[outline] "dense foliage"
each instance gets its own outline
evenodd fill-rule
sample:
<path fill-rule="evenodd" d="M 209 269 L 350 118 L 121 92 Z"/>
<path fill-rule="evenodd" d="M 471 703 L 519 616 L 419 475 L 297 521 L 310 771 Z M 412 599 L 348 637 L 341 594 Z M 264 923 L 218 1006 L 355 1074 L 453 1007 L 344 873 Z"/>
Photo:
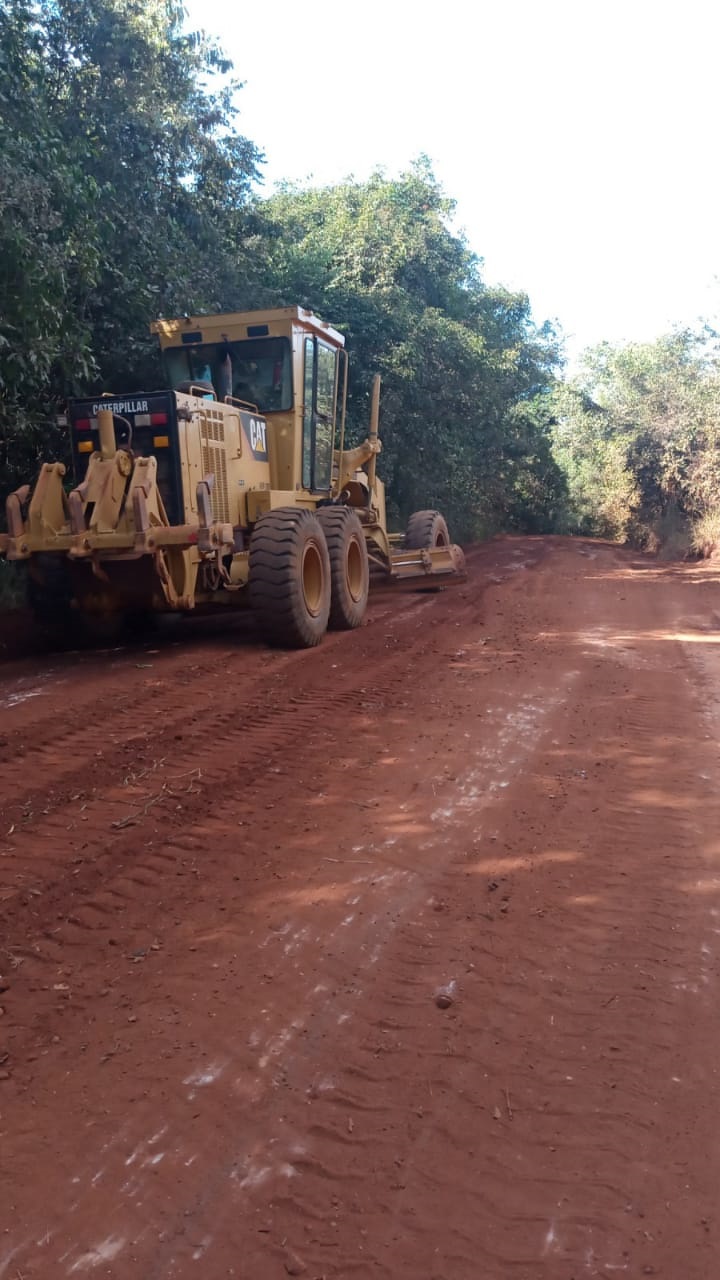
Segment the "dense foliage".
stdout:
<path fill-rule="evenodd" d="M 579 376 L 561 384 L 556 336 L 533 322 L 527 297 L 485 283 L 480 262 L 453 226 L 454 210 L 424 159 L 395 179 L 381 174 L 323 189 L 285 188 L 264 201 L 256 195 L 262 156 L 236 129 L 237 83 L 221 50 L 210 38 L 186 31 L 181 0 L 0 0 L 0 495 L 34 474 L 40 456 L 62 456 L 66 444 L 54 418 L 68 394 L 158 386 L 162 374 L 147 323 L 158 315 L 301 303 L 345 331 L 351 356 L 350 429 L 358 437 L 365 431 L 372 373 L 382 373 L 383 474 L 396 527 L 417 507 L 440 506 L 458 537 L 479 536 L 498 529 L 595 533 L 652 546 L 672 539 L 706 550 L 720 540 L 718 417 L 720 358 L 714 336 L 681 332 L 650 345 L 602 346 L 588 353 Z"/>
<path fill-rule="evenodd" d="M 580 375 L 554 392 L 554 451 L 568 481 L 568 503 L 564 519 L 567 528 L 631 541 L 654 550 L 662 546 L 676 553 L 691 549 L 704 555 L 720 543 L 720 349 L 715 335 L 705 330 L 698 333 L 679 331 L 652 343 L 613 347 L 606 343 L 586 353 Z"/>
<path fill-rule="evenodd" d="M 154 351 L 147 336 L 148 321 L 159 313 L 216 307 L 245 281 L 248 265 L 246 205 L 260 158 L 253 144 L 231 131 L 233 84 L 225 79 L 230 67 L 212 41 L 183 32 L 183 6 L 175 0 L 0 0 L 0 472 L 5 477 L 32 474 L 38 455 L 62 444 L 53 438 L 52 412 L 69 393 L 157 376 Z M 203 85 L 219 82 L 217 92 Z"/>
<path fill-rule="evenodd" d="M 461 535 L 502 527 L 550 527 L 561 495 L 562 478 L 550 450 L 547 415 L 537 409 L 536 397 L 550 386 L 556 354 L 552 332 L 534 327 L 526 298 L 484 285 L 479 262 L 449 226 L 452 212 L 426 162 L 393 182 L 381 176 L 321 191 L 285 191 L 265 202 L 253 196 L 261 156 L 235 129 L 236 85 L 218 47 L 205 37 L 186 33 L 179 0 L 0 0 L 0 466 L 4 489 L 33 474 L 38 458 L 64 449 L 52 417 L 67 395 L 102 388 L 120 391 L 158 382 L 159 370 L 146 327 L 154 316 L 300 301 L 346 331 L 352 358 L 351 421 L 362 431 L 372 372 L 383 373 L 384 468 L 393 512 L 401 520 L 413 506 L 442 504 Z"/>
<path fill-rule="evenodd" d="M 285 189 L 262 206 L 270 230 L 264 280 L 280 302 L 299 301 L 329 318 L 346 334 L 352 354 L 351 417 L 357 434 L 365 429 L 368 392 L 373 371 L 382 374 L 383 475 L 389 486 L 392 512 L 400 519 L 419 506 L 438 506 L 448 514 L 459 537 L 505 527 L 550 528 L 562 491 L 562 478 L 551 454 L 548 424 L 536 407 L 536 398 L 551 386 L 557 355 L 553 332 L 533 325 L 527 297 L 484 285 L 479 264 L 462 237 L 451 231 L 452 202 L 446 200 L 425 160 L 396 181 L 377 173 L 366 184 L 351 182 L 320 190 Z"/>

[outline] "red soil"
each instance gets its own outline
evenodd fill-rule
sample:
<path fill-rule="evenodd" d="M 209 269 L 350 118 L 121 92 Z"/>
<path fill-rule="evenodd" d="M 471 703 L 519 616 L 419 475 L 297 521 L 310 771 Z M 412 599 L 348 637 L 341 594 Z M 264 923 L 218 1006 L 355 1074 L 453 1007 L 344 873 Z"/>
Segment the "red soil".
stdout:
<path fill-rule="evenodd" d="M 624 1275 L 709 1280 L 720 1274 L 717 1207 L 720 1032 L 715 993 L 720 947 L 720 649 L 718 569 L 662 568 L 602 544 L 511 538 L 470 552 L 468 583 L 442 593 L 375 596 L 367 627 L 299 655 L 267 651 L 244 622 L 229 632 L 207 622 L 131 649 L 6 661 L 0 679 L 0 1280 L 111 1277 L 115 1280 L 269 1280 L 303 1274 L 310 1280 L 571 1280 Z"/>

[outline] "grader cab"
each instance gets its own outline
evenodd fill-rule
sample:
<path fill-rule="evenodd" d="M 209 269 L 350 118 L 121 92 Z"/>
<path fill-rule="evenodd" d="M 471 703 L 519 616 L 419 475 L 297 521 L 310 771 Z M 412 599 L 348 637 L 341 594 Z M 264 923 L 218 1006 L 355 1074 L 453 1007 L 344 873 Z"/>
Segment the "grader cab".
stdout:
<path fill-rule="evenodd" d="M 268 642 L 304 648 L 319 643 L 328 626 L 351 629 L 361 624 L 366 609 L 371 567 L 391 579 L 442 580 L 463 574 L 463 552 L 450 543 L 446 523 L 438 511 L 415 512 L 404 537 L 387 534 L 384 487 L 377 476 L 379 379 L 374 380 L 369 436 L 358 448 L 345 447 L 348 365 L 343 336 L 305 309 L 293 308 L 157 321 L 152 327 L 161 344 L 168 390 L 71 402 L 68 413 L 75 484 L 68 487 L 63 463 L 43 463 L 34 490 L 25 485 L 7 498 L 7 534 L 0 536 L 0 550 L 11 560 L 28 561 L 30 599 L 39 620 L 69 627 L 76 620 L 118 619 L 161 612 L 209 611 L 250 605 Z"/>

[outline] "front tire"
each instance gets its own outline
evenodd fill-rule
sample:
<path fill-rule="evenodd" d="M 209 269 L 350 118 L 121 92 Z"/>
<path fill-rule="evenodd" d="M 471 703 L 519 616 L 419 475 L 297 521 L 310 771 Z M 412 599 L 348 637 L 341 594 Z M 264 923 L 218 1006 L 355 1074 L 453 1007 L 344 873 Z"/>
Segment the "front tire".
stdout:
<path fill-rule="evenodd" d="M 369 592 L 369 564 L 367 547 L 361 523 L 355 511 L 351 507 L 329 506 L 318 509 L 317 515 L 326 539 L 330 559 L 331 581 L 331 599 L 329 626 L 334 629 L 349 630 L 361 626 L 366 612 Z"/>
<path fill-rule="evenodd" d="M 283 647 L 306 648 L 319 644 L 327 629 L 331 603 L 330 560 L 326 540 L 316 515 L 307 509 L 286 507 L 267 512 L 256 521 L 249 548 L 249 588 L 250 600 L 260 631 L 269 643 Z"/>
<path fill-rule="evenodd" d="M 430 550 L 438 547 L 451 545 L 447 524 L 441 513 L 435 510 L 422 510 L 413 513 L 410 517 L 407 528 L 405 539 L 405 548 L 410 549 L 426 549 Z"/>

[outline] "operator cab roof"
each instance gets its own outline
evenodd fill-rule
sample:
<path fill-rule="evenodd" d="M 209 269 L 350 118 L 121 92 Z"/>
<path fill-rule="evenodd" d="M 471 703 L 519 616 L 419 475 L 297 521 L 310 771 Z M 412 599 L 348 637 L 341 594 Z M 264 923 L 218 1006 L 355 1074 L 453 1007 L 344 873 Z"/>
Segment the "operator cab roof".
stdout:
<path fill-rule="evenodd" d="M 330 345 L 340 348 L 345 344 L 344 336 L 306 309 L 295 306 L 285 308 L 181 317 L 169 319 L 161 318 L 151 324 L 150 331 L 158 336 L 161 347 L 189 346 L 201 343 L 209 343 L 266 337 L 288 336 L 292 330 L 302 330 L 321 338 Z"/>

